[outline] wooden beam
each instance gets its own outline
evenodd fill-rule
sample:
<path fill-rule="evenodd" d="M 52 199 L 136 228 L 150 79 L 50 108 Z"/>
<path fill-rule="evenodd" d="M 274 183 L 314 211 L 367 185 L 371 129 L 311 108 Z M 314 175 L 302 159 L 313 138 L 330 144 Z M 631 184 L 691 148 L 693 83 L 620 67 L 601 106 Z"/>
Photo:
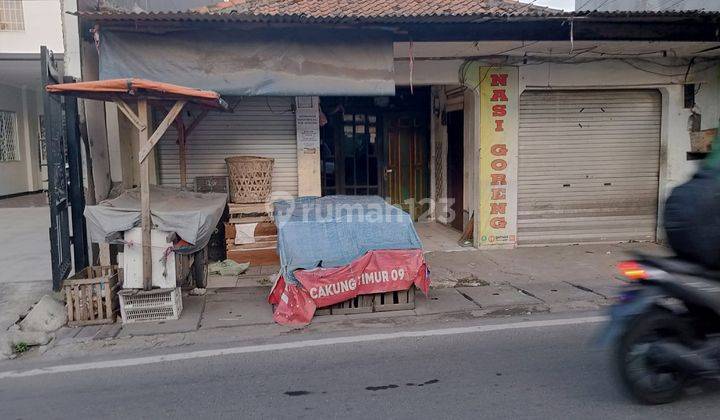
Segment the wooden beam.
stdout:
<path fill-rule="evenodd" d="M 117 106 L 118 108 L 130 121 L 138 130 L 145 130 L 147 123 L 142 121 L 139 116 L 135 113 L 129 105 L 120 99 L 114 99 L 113 101 Z"/>
<path fill-rule="evenodd" d="M 139 160 L 141 163 L 145 161 L 147 157 L 159 140 L 181 111 L 187 102 L 182 100 L 180 100 L 175 103 L 171 109 L 145 144 L 141 143 L 141 146 Z"/>
<path fill-rule="evenodd" d="M 183 123 L 177 123 L 178 131 L 179 157 L 180 183 L 181 183 L 181 189 L 184 190 L 187 188 L 187 177 L 186 154 L 186 129 Z"/>
<path fill-rule="evenodd" d="M 209 110 L 206 109 L 196 116 L 190 125 L 186 128 L 185 133 L 186 138 L 198 125 L 208 114 Z"/>
<path fill-rule="evenodd" d="M 142 240 L 142 257 L 143 289 L 149 291 L 152 287 L 152 264 L 151 241 L 151 231 L 152 227 L 150 205 L 149 161 L 140 159 L 140 174 L 141 180 L 140 184 L 141 196 L 141 218 Z M 146 128 L 149 121 L 149 115 L 147 99 L 140 99 L 138 102 L 138 116 L 140 120 L 145 122 Z M 147 128 L 139 130 L 139 144 L 141 148 L 148 144 L 149 140 Z"/>

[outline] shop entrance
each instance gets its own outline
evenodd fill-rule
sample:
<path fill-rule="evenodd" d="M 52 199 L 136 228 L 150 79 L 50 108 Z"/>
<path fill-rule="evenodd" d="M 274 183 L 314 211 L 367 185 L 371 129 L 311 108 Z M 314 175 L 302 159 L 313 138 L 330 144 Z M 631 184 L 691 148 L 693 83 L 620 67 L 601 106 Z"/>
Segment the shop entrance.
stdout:
<path fill-rule="evenodd" d="M 321 127 L 322 195 L 380 195 L 411 214 L 416 221 L 428 210 L 429 186 L 429 145 L 430 89 L 419 87 L 412 92 L 407 88 L 399 88 L 395 97 L 321 97 L 321 108 L 327 122 Z"/>

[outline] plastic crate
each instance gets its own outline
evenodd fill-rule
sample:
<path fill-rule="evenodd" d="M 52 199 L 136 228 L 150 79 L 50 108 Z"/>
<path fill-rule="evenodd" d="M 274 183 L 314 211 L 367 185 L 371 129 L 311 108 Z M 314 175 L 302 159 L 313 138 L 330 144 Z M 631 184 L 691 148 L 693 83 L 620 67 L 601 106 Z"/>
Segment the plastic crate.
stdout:
<path fill-rule="evenodd" d="M 176 320 L 180 317 L 182 310 L 182 297 L 180 288 L 173 289 L 156 289 L 148 291 L 136 290 L 124 290 L 118 293 L 120 300 L 120 306 L 122 319 L 124 324 L 155 321 Z"/>

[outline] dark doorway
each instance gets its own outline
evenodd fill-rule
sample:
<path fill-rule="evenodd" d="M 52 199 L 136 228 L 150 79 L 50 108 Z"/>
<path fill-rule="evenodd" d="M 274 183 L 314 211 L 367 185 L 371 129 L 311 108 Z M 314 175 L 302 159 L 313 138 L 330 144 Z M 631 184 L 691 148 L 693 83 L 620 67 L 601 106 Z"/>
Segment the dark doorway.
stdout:
<path fill-rule="evenodd" d="M 322 106 L 328 122 L 321 130 L 321 162 L 322 195 L 381 195 L 380 170 L 380 161 L 382 138 L 379 111 L 363 101 L 353 100 L 343 101 L 338 98 L 322 100 Z"/>
<path fill-rule="evenodd" d="M 323 195 L 379 195 L 410 212 L 416 220 L 426 209 L 427 205 L 419 206 L 415 204 L 429 197 L 429 167 L 428 162 L 429 142 L 430 92 L 429 87 L 416 87 L 412 92 L 407 88 L 398 88 L 395 97 L 321 97 L 321 109 L 328 122 L 321 129 L 321 174 Z M 409 198 L 413 204 L 405 203 Z"/>
<path fill-rule="evenodd" d="M 464 209 L 463 196 L 464 184 L 463 180 L 464 158 L 463 150 L 464 140 L 464 123 L 463 110 L 448 112 L 446 117 L 448 138 L 447 159 L 447 196 L 451 203 L 450 208 L 453 212 L 455 216 L 451 223 L 452 227 L 459 230 L 463 230 L 464 226 L 463 207 Z"/>

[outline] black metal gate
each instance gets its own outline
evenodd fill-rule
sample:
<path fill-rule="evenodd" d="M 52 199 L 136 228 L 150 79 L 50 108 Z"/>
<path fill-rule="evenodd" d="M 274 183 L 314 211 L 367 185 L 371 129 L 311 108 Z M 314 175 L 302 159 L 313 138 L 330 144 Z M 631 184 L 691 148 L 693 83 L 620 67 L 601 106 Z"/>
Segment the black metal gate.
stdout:
<path fill-rule="evenodd" d="M 43 45 L 41 51 L 41 61 L 45 133 L 47 152 L 48 186 L 51 225 L 49 232 L 51 252 L 53 286 L 54 290 L 59 290 L 64 280 L 70 272 L 73 259 L 75 271 L 79 271 L 88 265 L 86 232 L 83 214 L 85 203 L 83 189 L 80 140 L 77 116 L 77 99 L 48 94 L 45 90 L 45 86 L 66 81 L 61 75 L 50 51 Z M 72 237 L 70 230 L 70 219 L 72 209 Z"/>

